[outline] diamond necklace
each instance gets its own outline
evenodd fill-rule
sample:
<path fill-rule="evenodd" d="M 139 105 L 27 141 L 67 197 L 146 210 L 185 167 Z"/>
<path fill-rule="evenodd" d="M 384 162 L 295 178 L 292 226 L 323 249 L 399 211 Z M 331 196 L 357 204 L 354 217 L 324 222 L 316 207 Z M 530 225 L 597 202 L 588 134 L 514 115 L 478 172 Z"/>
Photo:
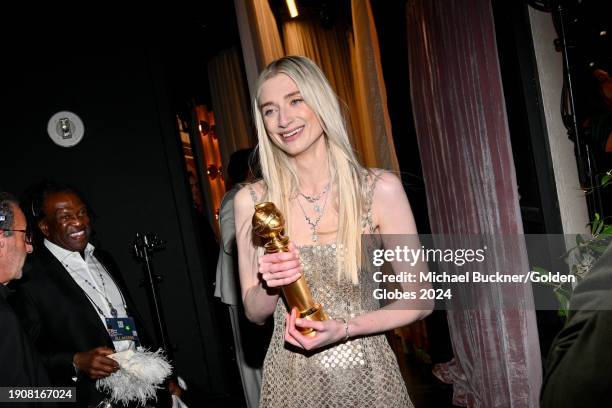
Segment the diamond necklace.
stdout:
<path fill-rule="evenodd" d="M 331 184 L 331 179 L 324 188 L 318 195 L 310 196 L 305 194 L 298 190 L 299 194 L 306 199 L 309 203 L 313 203 L 320 200 L 323 195 L 327 192 Z"/>
<path fill-rule="evenodd" d="M 329 194 L 326 194 L 324 203 L 322 209 L 319 210 L 318 204 L 315 205 L 315 211 L 319 214 L 314 221 L 306 213 L 300 201 L 299 196 L 297 197 L 297 201 L 299 206 L 302 211 L 305 218 L 312 232 L 311 238 L 313 242 L 317 242 L 318 240 L 317 228 L 322 217 L 324 213 L 328 199 Z M 318 199 L 320 199 L 323 193 L 327 191 L 329 184 L 328 185 L 321 194 L 320 193 Z M 308 201 L 309 201 L 307 197 L 303 197 Z M 302 192 L 299 194 L 303 196 Z"/>
<path fill-rule="evenodd" d="M 300 195 L 310 203 L 313 204 L 313 207 L 316 213 L 320 214 L 323 212 L 324 208 L 322 208 L 318 202 L 322 197 L 323 195 L 327 193 L 329 189 L 331 184 L 331 179 L 324 188 L 318 195 L 312 196 L 307 195 L 298 190 L 299 195 Z"/>

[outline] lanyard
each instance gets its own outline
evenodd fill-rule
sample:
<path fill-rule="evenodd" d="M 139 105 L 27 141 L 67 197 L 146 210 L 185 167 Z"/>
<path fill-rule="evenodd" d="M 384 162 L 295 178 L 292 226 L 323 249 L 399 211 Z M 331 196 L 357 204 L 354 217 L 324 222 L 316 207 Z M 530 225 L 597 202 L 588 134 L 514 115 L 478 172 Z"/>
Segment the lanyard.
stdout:
<path fill-rule="evenodd" d="M 84 259 L 86 269 L 90 277 L 94 283 L 91 282 L 85 277 L 77 271 L 73 269 L 66 263 L 63 265 L 72 272 L 72 274 L 77 276 L 95 291 L 99 293 L 106 301 L 110 315 L 114 318 L 118 318 L 118 312 L 108 297 L 106 291 L 106 287 L 104 277 L 97 264 L 98 261 L 94 256 L 95 262 L 92 261 L 93 266 L 96 268 L 104 291 L 100 291 L 97 284 L 94 279 L 88 264 Z M 107 275 L 111 277 L 111 279 L 115 285 L 120 296 L 125 310 L 127 314 L 127 305 L 125 304 L 125 300 L 118 286 L 108 271 L 104 268 Z M 87 292 L 83 290 L 85 294 L 102 316 L 106 317 L 103 311 Z"/>

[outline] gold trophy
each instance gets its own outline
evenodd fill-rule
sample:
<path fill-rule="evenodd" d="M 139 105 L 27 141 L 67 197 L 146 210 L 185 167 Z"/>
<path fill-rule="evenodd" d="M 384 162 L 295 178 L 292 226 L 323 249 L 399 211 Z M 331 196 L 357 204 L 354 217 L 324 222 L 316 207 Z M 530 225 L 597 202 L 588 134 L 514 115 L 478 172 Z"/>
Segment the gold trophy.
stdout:
<path fill-rule="evenodd" d="M 289 237 L 283 235 L 285 221 L 283 216 L 273 203 L 269 202 L 263 202 L 256 205 L 252 221 L 252 225 L 254 234 L 261 239 L 266 254 L 281 252 L 288 252 Z M 328 320 L 328 317 L 320 304 L 315 303 L 310 290 L 303 275 L 298 280 L 282 287 L 283 295 L 290 310 L 296 308 L 298 312 L 298 317 L 314 321 L 321 321 Z M 298 328 L 302 334 L 311 336 L 315 334 L 314 329 L 308 328 Z"/>

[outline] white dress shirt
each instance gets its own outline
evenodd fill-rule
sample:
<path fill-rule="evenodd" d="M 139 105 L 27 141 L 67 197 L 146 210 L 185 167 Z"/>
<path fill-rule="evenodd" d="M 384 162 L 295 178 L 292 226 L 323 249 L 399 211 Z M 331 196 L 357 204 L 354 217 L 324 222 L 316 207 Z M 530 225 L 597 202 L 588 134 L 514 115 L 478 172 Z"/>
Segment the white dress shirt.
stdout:
<path fill-rule="evenodd" d="M 104 266 L 97 260 L 93 254 L 95 248 L 92 244 L 88 243 L 84 251 L 85 260 L 81 257 L 80 253 L 67 250 L 45 239 L 44 244 L 49 250 L 62 264 L 66 270 L 74 280 L 85 293 L 106 328 L 106 318 L 112 318 L 111 309 L 111 305 L 117 312 L 117 317 L 128 317 L 124 299 L 118 287 L 113 279 Z M 130 340 L 113 341 L 116 351 L 122 351 L 130 348 L 135 349 L 134 341 Z"/>

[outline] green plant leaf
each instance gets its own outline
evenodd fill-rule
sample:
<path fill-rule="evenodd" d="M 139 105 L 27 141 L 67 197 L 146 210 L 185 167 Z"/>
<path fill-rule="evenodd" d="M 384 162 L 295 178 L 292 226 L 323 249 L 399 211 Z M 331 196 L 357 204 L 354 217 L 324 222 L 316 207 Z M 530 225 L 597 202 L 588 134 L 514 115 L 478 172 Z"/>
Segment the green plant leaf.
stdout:
<path fill-rule="evenodd" d="M 562 289 L 558 289 L 560 290 L 555 290 L 554 293 L 560 305 L 559 314 L 561 316 L 567 316 L 569 309 L 569 296 L 568 292 Z"/>
<path fill-rule="evenodd" d="M 594 251 L 601 254 L 606 250 L 608 246 L 606 245 L 601 245 L 593 244 L 589 247 Z"/>
<path fill-rule="evenodd" d="M 600 217 L 598 213 L 597 214 L 596 212 L 594 221 L 591 224 L 591 230 L 593 235 L 596 236 L 600 234 L 603 229 L 605 225 L 603 221 Z"/>
<path fill-rule="evenodd" d="M 532 269 L 532 271 L 536 272 L 541 275 L 544 274 L 548 274 L 549 271 L 539 266 L 533 266 Z"/>
<path fill-rule="evenodd" d="M 568 302 L 571 297 L 572 291 L 566 289 L 560 288 L 556 291 L 559 293 L 564 297 L 566 298 Z"/>

